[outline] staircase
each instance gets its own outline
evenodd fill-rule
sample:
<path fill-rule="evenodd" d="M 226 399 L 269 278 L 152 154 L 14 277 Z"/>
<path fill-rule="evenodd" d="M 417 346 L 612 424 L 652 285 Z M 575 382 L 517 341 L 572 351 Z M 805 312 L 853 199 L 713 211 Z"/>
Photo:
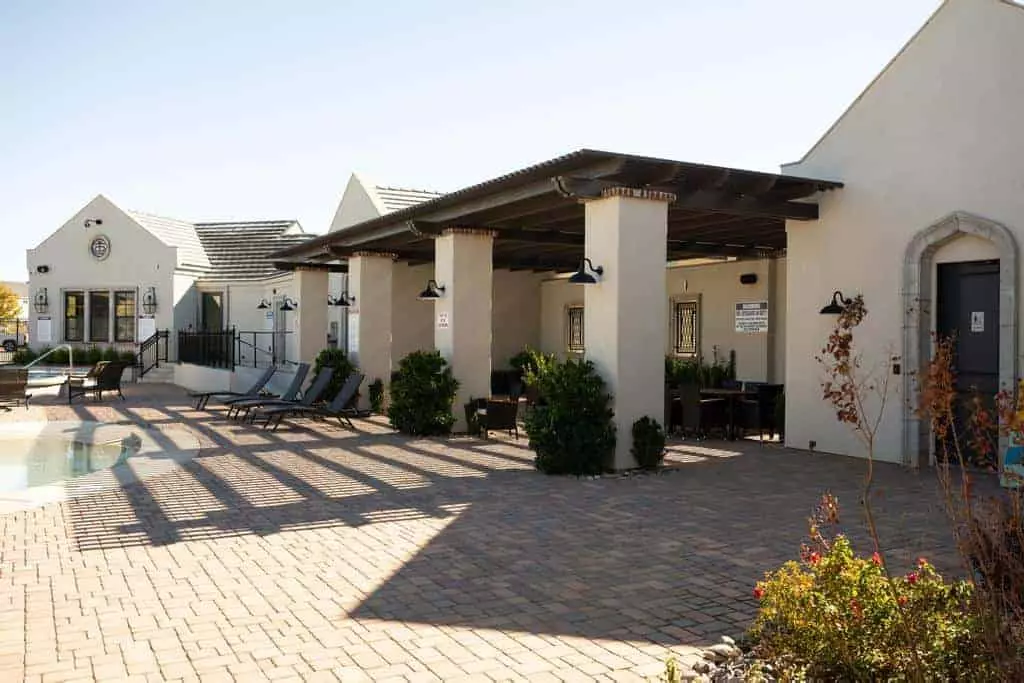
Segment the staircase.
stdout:
<path fill-rule="evenodd" d="M 174 365 L 162 363 L 160 366 L 150 368 L 143 376 L 138 379 L 138 383 L 173 383 L 174 377 Z"/>

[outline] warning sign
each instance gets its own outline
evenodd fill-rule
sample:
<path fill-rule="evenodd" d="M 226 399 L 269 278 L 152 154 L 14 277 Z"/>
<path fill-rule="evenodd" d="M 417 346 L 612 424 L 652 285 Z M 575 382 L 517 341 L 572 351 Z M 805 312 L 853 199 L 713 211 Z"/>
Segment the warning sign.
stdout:
<path fill-rule="evenodd" d="M 735 332 L 740 333 L 763 333 L 769 330 L 768 309 L 768 301 L 759 302 L 744 302 L 735 304 Z"/>

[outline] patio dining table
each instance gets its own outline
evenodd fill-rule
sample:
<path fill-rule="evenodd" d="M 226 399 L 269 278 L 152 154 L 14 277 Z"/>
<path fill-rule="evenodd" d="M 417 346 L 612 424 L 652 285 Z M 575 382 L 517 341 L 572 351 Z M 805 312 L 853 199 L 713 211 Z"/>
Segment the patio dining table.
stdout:
<path fill-rule="evenodd" d="M 757 397 L 756 391 L 739 388 L 705 388 L 700 390 L 701 398 L 720 398 L 726 400 L 727 438 L 731 440 L 737 439 L 737 417 L 739 413 L 739 405 L 741 401 Z"/>

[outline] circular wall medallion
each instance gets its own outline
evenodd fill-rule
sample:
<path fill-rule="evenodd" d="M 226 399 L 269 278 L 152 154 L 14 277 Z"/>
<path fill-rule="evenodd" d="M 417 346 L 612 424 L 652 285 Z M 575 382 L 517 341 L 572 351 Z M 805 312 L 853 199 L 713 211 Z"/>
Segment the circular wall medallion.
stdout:
<path fill-rule="evenodd" d="M 105 260 L 109 255 L 111 246 L 109 238 L 104 235 L 99 235 L 92 239 L 89 246 L 90 253 L 96 260 Z"/>

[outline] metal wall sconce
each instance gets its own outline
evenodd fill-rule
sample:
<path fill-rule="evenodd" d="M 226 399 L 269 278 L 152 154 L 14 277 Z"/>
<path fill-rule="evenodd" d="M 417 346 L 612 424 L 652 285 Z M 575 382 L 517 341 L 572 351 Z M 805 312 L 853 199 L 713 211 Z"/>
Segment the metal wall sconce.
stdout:
<path fill-rule="evenodd" d="M 594 266 L 590 258 L 584 258 L 581 262 L 578 271 L 569 278 L 568 282 L 572 284 L 580 284 L 587 285 L 599 283 L 592 273 L 587 272 L 587 266 L 589 266 L 591 272 L 599 276 L 603 276 L 604 270 L 602 266 Z"/>
<path fill-rule="evenodd" d="M 146 315 L 153 315 L 157 309 L 157 299 L 155 289 L 155 287 L 149 287 L 144 293 L 142 299 L 142 306 L 143 310 Z"/>
<path fill-rule="evenodd" d="M 48 310 L 48 297 L 46 288 L 41 288 L 36 294 L 34 298 L 34 305 L 35 311 L 39 314 L 45 314 Z"/>
<path fill-rule="evenodd" d="M 435 279 L 430 279 L 427 284 L 426 288 L 419 294 L 417 298 L 422 301 L 432 301 L 441 298 L 446 288 L 442 285 L 438 285 Z"/>
<path fill-rule="evenodd" d="M 832 301 L 820 310 L 820 314 L 825 315 L 839 315 L 843 313 L 846 307 L 852 303 L 852 299 L 844 298 L 841 291 L 836 290 L 833 295 Z"/>
<path fill-rule="evenodd" d="M 298 302 L 295 300 L 287 296 L 285 296 L 279 309 L 280 311 L 287 312 L 292 311 L 298 307 Z"/>
<path fill-rule="evenodd" d="M 261 298 L 258 303 L 256 308 L 259 310 L 265 310 L 270 308 L 271 304 L 265 298 Z"/>
<path fill-rule="evenodd" d="M 347 291 L 342 293 L 337 297 L 328 296 L 328 306 L 349 307 L 356 300 L 354 296 L 349 295 Z"/>
<path fill-rule="evenodd" d="M 84 227 L 89 228 L 95 226 L 99 226 L 103 225 L 103 219 L 86 219 L 84 222 Z"/>

